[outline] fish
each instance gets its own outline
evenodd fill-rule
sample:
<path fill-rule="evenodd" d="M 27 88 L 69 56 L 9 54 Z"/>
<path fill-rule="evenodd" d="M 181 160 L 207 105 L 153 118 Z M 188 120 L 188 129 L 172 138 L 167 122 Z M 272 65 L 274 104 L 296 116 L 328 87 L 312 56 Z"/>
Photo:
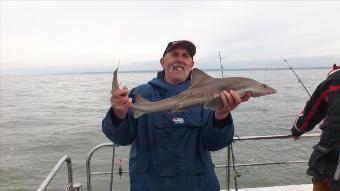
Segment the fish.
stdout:
<path fill-rule="evenodd" d="M 175 112 L 182 111 L 187 108 L 200 105 L 206 108 L 216 110 L 223 107 L 223 101 L 220 95 L 223 90 L 228 91 L 232 90 L 238 93 L 239 97 L 244 97 L 249 92 L 251 97 L 257 97 L 264 96 L 276 93 L 277 91 L 269 86 L 252 79 L 241 77 L 237 77 L 215 78 L 210 76 L 198 68 L 193 68 L 191 72 L 191 84 L 188 89 L 176 95 L 159 101 L 152 102 L 147 100 L 140 95 L 136 95 L 136 101 L 132 104 L 130 108 L 133 112 L 136 119 L 146 113 L 161 112 Z M 114 71 L 112 85 L 112 91 L 119 88 L 118 84 L 117 75 L 118 68 Z"/>

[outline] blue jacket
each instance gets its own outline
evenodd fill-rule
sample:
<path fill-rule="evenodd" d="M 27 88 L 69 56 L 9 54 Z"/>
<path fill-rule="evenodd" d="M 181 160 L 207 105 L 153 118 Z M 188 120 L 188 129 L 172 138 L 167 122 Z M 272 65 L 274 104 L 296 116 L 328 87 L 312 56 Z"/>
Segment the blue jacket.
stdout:
<path fill-rule="evenodd" d="M 213 111 L 209 109 L 205 109 L 201 106 L 194 106 L 183 111 L 171 113 L 165 112 L 147 113 L 136 119 L 134 118 L 133 114 L 129 109 L 126 119 L 122 120 L 117 119 L 111 107 L 102 123 L 102 129 L 105 135 L 113 142 L 120 145 L 127 145 L 132 144 L 130 153 L 129 168 L 131 186 L 131 190 L 135 191 L 139 190 L 144 191 L 171 191 L 175 190 L 179 191 L 183 190 L 208 191 L 219 190 L 219 185 L 213 168 L 214 166 L 211 159 L 210 151 L 215 151 L 223 148 L 231 143 L 234 133 L 234 128 L 231 114 L 225 120 L 215 120 Z M 188 80 L 179 85 L 172 85 L 165 82 L 160 75 L 144 85 L 138 86 L 130 91 L 129 95 L 134 103 L 136 95 L 140 95 L 150 101 L 158 101 L 176 95 L 185 90 L 190 86 L 191 81 Z"/>

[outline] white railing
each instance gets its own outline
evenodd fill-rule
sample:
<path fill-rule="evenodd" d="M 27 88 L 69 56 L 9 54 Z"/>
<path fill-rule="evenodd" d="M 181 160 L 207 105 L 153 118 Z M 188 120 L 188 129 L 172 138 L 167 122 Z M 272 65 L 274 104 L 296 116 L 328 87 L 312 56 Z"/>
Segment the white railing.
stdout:
<path fill-rule="evenodd" d="M 87 177 L 87 190 L 92 191 L 92 185 L 91 183 L 92 175 L 111 174 L 110 187 L 110 191 L 113 191 L 113 182 L 114 174 L 122 175 L 124 173 L 128 173 L 128 171 L 122 171 L 120 168 L 118 171 L 114 171 L 115 148 L 114 143 L 103 143 L 96 146 L 91 150 L 89 155 L 86 161 Z M 101 172 L 91 172 L 91 158 L 95 152 L 104 147 L 113 147 L 112 154 L 112 158 L 111 171 Z M 227 150 L 228 157 L 227 158 L 227 164 L 223 165 L 215 165 L 215 168 L 226 168 L 227 175 L 226 178 L 226 191 L 230 191 L 230 183 L 231 175 L 230 171 L 232 167 L 235 172 L 235 167 L 242 166 L 247 166 L 270 165 L 288 164 L 303 163 L 307 163 L 307 161 L 286 161 L 272 162 L 274 161 L 266 162 L 255 163 L 239 164 L 231 164 L 235 161 L 232 159 L 233 155 L 232 148 L 232 144 Z M 235 137 L 233 138 L 234 142 L 242 141 L 255 140 L 283 139 L 292 138 L 292 135 L 269 135 L 265 136 L 251 136 Z M 303 138 L 320 137 L 320 134 L 305 134 L 300 137 Z M 237 191 L 237 183 L 236 178 L 234 175 L 235 190 Z"/>
<path fill-rule="evenodd" d="M 66 155 L 64 155 L 58 162 L 50 172 L 43 182 L 39 187 L 37 190 L 38 191 L 45 191 L 49 184 L 65 162 L 67 163 L 68 173 L 68 183 L 65 189 L 65 191 L 81 191 L 82 189 L 82 188 L 81 184 L 78 183 L 74 184 L 73 182 L 73 178 L 72 167 L 71 158 Z"/>

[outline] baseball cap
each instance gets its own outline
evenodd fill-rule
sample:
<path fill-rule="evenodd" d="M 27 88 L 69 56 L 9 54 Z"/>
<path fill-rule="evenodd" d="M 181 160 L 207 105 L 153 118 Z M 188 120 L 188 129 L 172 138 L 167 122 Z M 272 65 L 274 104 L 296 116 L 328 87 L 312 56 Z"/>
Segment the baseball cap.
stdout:
<path fill-rule="evenodd" d="M 191 42 L 187 40 L 177 40 L 179 41 L 175 41 L 169 42 L 163 54 L 163 56 L 168 52 L 173 50 L 174 48 L 178 47 L 182 47 L 188 50 L 188 51 L 192 58 L 193 58 L 196 52 L 196 46 Z"/>

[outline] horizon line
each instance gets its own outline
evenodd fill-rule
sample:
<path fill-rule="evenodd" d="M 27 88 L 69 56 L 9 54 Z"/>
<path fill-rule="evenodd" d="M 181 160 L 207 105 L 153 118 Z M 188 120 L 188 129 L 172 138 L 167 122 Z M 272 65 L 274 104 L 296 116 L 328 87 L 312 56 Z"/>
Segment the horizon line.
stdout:
<path fill-rule="evenodd" d="M 258 68 L 227 68 L 229 69 L 223 68 L 223 71 L 252 71 L 271 70 L 290 70 L 290 68 L 286 67 L 276 67 L 278 68 L 273 67 L 267 68 L 260 67 Z M 142 73 L 157 72 L 161 70 L 154 69 L 150 69 L 148 70 L 122 70 L 118 72 L 123 73 Z M 110 71 L 101 71 L 97 72 L 85 72 L 71 73 L 67 73 L 70 74 L 98 74 L 113 73 Z M 330 67 L 321 66 L 317 66 L 319 67 L 295 67 L 294 69 L 300 70 L 303 69 L 327 69 Z M 222 69 L 210 68 L 197 68 L 203 71 L 219 71 Z M 64 74 L 66 74 L 65 72 Z"/>
<path fill-rule="evenodd" d="M 1 76 L 26 76 L 55 75 L 63 75 L 84 74 L 106 74 L 113 73 L 113 71 L 98 71 L 90 72 L 92 71 L 86 72 L 77 71 L 73 72 L 69 72 L 65 71 L 66 72 L 46 73 L 26 73 L 22 74 L 18 73 L 18 74 L 13 73 L 11 74 L 2 73 Z M 290 70 L 290 68 L 286 67 L 257 67 L 253 68 L 223 68 L 223 71 L 256 71 L 275 70 Z M 148 73 L 161 71 L 162 70 L 156 69 L 136 70 L 128 70 L 124 69 L 126 70 L 119 70 L 120 73 Z M 294 67 L 293 69 L 299 70 L 310 69 L 330 69 L 330 67 L 320 66 L 314 66 L 316 67 L 310 66 L 312 67 Z M 221 69 L 219 68 L 198 68 L 198 69 L 209 72 L 212 71 L 221 71 Z"/>

